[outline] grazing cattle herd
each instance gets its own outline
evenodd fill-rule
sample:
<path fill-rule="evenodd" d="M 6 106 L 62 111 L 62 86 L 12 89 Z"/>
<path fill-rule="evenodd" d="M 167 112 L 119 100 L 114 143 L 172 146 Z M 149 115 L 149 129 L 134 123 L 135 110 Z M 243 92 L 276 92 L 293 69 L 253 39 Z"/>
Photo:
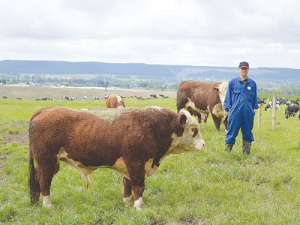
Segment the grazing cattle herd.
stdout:
<path fill-rule="evenodd" d="M 60 165 L 59 161 L 63 161 L 74 167 L 80 172 L 87 188 L 89 184 L 89 174 L 99 168 L 110 168 L 122 175 L 124 188 L 123 203 L 128 207 L 133 199 L 137 211 L 144 209 L 143 194 L 145 187 L 145 179 L 155 173 L 165 157 L 171 154 L 198 151 L 204 148 L 204 141 L 200 133 L 199 123 L 206 122 L 210 113 L 218 132 L 223 121 L 226 130 L 228 113 L 224 109 L 224 100 L 228 85 L 228 82 L 208 83 L 197 81 L 182 81 L 177 92 L 177 114 L 171 110 L 153 106 L 144 108 L 125 108 L 123 97 L 115 94 L 105 96 L 107 108 L 96 108 L 92 110 L 88 109 L 86 112 L 57 107 L 44 108 L 37 111 L 32 115 L 29 125 L 29 183 L 31 203 L 37 203 L 42 193 L 43 207 L 54 208 L 50 199 L 50 189 L 52 178 L 59 170 Z M 293 100 L 276 97 L 276 111 L 286 104 L 284 113 L 286 119 L 296 116 L 299 111 L 300 98 Z M 273 107 L 273 102 L 266 98 L 258 98 L 260 108 L 265 105 L 265 111 Z M 134 95 L 129 96 L 140 100 L 163 98 L 168 98 L 168 96 L 151 94 L 148 99 Z M 64 96 L 59 100 L 74 101 L 78 98 Z M 37 100 L 54 101 L 52 98 L 45 97 Z M 97 96 L 91 100 L 100 100 Z M 88 100 L 87 95 L 81 100 Z M 37 166 L 33 165 L 35 160 Z"/>
<path fill-rule="evenodd" d="M 287 99 L 283 97 L 283 98 L 276 97 L 276 104 L 275 107 L 277 108 L 275 109 L 280 111 L 281 107 L 279 106 L 284 105 L 286 105 L 286 108 L 284 114 L 286 119 L 290 118 L 290 116 L 291 116 L 295 117 L 300 108 L 300 98 L 293 100 Z M 273 102 L 268 99 L 268 104 L 265 103 L 266 98 L 262 98 L 261 100 L 260 97 L 258 101 L 260 105 L 262 105 L 266 104 L 265 111 L 266 111 L 269 109 L 273 108 Z M 300 113 L 299 115 L 299 120 L 300 118 Z"/>

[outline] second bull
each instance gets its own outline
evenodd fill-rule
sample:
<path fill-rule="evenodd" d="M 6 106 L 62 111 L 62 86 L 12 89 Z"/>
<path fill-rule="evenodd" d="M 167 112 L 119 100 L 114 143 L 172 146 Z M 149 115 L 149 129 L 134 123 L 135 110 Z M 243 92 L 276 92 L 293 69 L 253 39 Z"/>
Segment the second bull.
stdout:
<path fill-rule="evenodd" d="M 187 109 L 191 114 L 198 117 L 199 122 L 201 122 L 201 117 L 206 117 L 211 113 L 216 128 L 219 132 L 221 122 L 224 122 L 225 128 L 227 131 L 227 121 L 228 113 L 224 109 L 224 101 L 228 85 L 228 82 L 208 83 L 203 82 L 190 80 L 181 82 L 181 83 L 177 92 L 177 108 L 178 112 L 183 108 Z"/>

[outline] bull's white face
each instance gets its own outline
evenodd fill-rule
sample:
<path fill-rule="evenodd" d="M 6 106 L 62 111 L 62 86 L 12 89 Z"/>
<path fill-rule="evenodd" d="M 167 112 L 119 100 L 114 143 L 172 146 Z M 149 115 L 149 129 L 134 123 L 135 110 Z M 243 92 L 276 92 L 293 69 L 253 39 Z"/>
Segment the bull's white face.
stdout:
<path fill-rule="evenodd" d="M 119 96 L 117 96 L 117 101 L 119 104 L 122 100 L 123 99 Z"/>
<path fill-rule="evenodd" d="M 223 83 L 219 84 L 218 88 L 219 92 L 219 96 L 222 104 L 224 107 L 224 102 L 226 94 L 226 93 L 228 86 L 228 82 L 221 82 Z"/>
<path fill-rule="evenodd" d="M 119 105 L 121 104 L 123 100 L 122 100 L 121 96 L 118 95 L 117 98 L 117 107 L 118 109 L 122 109 L 125 107 L 123 105 Z"/>
<path fill-rule="evenodd" d="M 189 112 L 184 109 L 180 110 L 180 112 L 182 112 L 186 115 L 187 119 L 185 124 L 184 125 L 184 131 L 182 136 L 178 137 L 174 132 L 173 136 L 172 134 L 173 140 L 169 149 L 168 153 L 172 154 L 170 153 L 176 154 L 188 151 L 198 151 L 203 149 L 205 144 L 205 143 L 200 133 L 200 128 L 198 123 L 195 118 L 191 116 Z"/>

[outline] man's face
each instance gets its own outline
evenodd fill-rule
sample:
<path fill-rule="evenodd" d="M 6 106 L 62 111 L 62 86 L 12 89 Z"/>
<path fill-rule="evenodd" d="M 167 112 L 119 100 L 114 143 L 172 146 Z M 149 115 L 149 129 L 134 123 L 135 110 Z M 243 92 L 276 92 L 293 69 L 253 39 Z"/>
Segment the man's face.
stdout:
<path fill-rule="evenodd" d="M 240 72 L 240 76 L 242 80 L 246 79 L 247 77 L 248 71 L 249 73 L 249 68 L 245 67 L 244 68 L 240 68 L 239 70 Z"/>

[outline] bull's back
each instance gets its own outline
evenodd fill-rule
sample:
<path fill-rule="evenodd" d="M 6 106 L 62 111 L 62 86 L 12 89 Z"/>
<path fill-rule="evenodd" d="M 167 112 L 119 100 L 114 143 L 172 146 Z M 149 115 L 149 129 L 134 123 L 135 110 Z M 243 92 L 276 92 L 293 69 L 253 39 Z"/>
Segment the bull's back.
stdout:
<path fill-rule="evenodd" d="M 185 107 L 183 106 L 188 102 L 188 98 L 189 99 L 194 103 L 197 108 L 204 110 L 208 109 L 207 108 L 209 97 L 213 91 L 213 88 L 217 86 L 217 84 L 212 83 L 208 83 L 197 81 L 183 81 L 180 85 L 177 94 L 177 107 L 181 109 Z"/>
<path fill-rule="evenodd" d="M 32 145 L 34 151 L 42 151 L 47 150 L 46 154 L 54 156 L 58 155 L 59 151 L 64 151 L 70 159 L 81 162 L 86 166 L 99 166 L 113 163 L 118 154 L 117 150 L 120 148 L 120 137 L 115 137 L 116 139 L 112 141 L 110 126 L 109 122 L 101 119 L 89 113 L 81 112 L 76 112 L 72 110 L 61 108 L 51 108 L 42 110 L 39 114 L 34 117 L 30 124 L 31 129 L 30 133 L 30 145 Z"/>
<path fill-rule="evenodd" d="M 112 94 L 108 96 L 106 100 L 106 102 L 107 108 L 117 108 L 117 96 L 113 94 Z"/>

